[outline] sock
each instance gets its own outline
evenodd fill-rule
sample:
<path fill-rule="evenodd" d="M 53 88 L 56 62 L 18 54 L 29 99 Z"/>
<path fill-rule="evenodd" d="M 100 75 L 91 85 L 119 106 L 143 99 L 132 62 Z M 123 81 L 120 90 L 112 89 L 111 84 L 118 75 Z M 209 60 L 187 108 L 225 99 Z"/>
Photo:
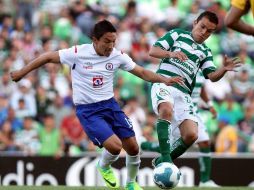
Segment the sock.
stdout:
<path fill-rule="evenodd" d="M 136 177 L 138 172 L 141 160 L 140 159 L 140 154 L 135 155 L 133 156 L 126 154 L 126 162 L 127 174 L 127 178 L 126 183 L 132 182 L 136 181 Z"/>
<path fill-rule="evenodd" d="M 99 162 L 99 166 L 102 168 L 106 168 L 105 169 L 110 167 L 112 163 L 116 161 L 118 159 L 119 155 L 113 155 L 104 148 L 101 155 Z"/>
<path fill-rule="evenodd" d="M 170 122 L 168 121 L 159 119 L 157 122 L 157 132 L 159 143 L 161 155 L 161 162 L 172 162 L 172 160 L 170 154 L 170 141 L 169 139 L 171 127 L 170 126 Z M 157 162 L 156 164 L 158 164 Z"/>
<path fill-rule="evenodd" d="M 208 147 L 204 148 L 200 148 L 199 164 L 200 166 L 200 180 L 201 182 L 205 182 L 209 180 L 210 180 L 211 168 L 211 161 L 210 148 Z"/>
<path fill-rule="evenodd" d="M 189 144 L 189 146 L 185 144 L 181 136 L 180 138 L 176 140 L 173 144 L 171 148 L 172 149 L 170 155 L 172 159 L 173 160 L 177 158 L 183 154 L 190 146 Z"/>
<path fill-rule="evenodd" d="M 149 141 L 141 143 L 141 149 L 144 150 L 149 151 L 156 152 L 160 153 L 160 147 L 158 142 L 150 142 Z"/>

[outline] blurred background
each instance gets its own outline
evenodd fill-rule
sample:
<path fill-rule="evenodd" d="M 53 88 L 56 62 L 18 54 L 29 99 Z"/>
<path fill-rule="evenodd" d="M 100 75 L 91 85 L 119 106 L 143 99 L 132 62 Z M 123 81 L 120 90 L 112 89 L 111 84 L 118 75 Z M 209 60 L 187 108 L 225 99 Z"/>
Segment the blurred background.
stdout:
<path fill-rule="evenodd" d="M 171 29 L 179 27 L 191 31 L 194 19 L 204 10 L 210 10 L 216 12 L 220 21 L 218 29 L 207 41 L 207 46 L 212 50 L 215 65 L 220 68 L 223 53 L 233 57 L 238 56 L 245 65 L 237 72 L 227 74 L 220 82 L 212 83 L 206 80 L 205 87 L 218 113 L 218 117 L 214 120 L 208 110 L 202 110 L 201 114 L 208 129 L 212 144 L 212 151 L 220 153 L 225 152 L 230 154 L 243 153 L 254 153 L 254 41 L 253 37 L 238 33 L 225 27 L 223 21 L 226 13 L 230 6 L 230 0 L 138 0 L 134 1 L 122 0 L 6 0 L 0 0 L 0 137 L 0 150 L 2 154 L 12 155 L 63 156 L 82 155 L 83 153 L 100 151 L 88 139 L 75 115 L 75 109 L 72 103 L 72 97 L 71 82 L 68 68 L 64 66 L 49 64 L 40 69 L 33 72 L 17 83 L 11 82 L 9 76 L 10 71 L 21 68 L 41 53 L 69 47 L 73 45 L 91 42 L 90 36 L 93 25 L 98 21 L 104 19 L 110 20 L 118 30 L 118 39 L 115 47 L 130 55 L 136 63 L 155 72 L 160 60 L 148 56 L 149 49 L 156 40 Z M 138 138 L 143 137 L 150 141 L 156 141 L 156 131 L 155 127 L 156 117 L 152 111 L 150 97 L 150 84 L 126 72 L 119 71 L 115 79 L 115 96 L 126 113 L 132 121 Z M 251 12 L 243 18 L 247 21 L 254 24 Z M 234 148 L 226 149 L 215 147 L 224 147 L 223 142 L 227 142 Z"/>

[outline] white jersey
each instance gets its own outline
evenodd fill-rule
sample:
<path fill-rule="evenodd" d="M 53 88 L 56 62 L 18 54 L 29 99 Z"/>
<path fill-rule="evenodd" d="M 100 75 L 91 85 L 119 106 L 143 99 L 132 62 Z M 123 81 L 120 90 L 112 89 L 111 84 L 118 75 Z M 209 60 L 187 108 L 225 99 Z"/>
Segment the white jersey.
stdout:
<path fill-rule="evenodd" d="M 109 57 L 103 56 L 99 56 L 96 52 L 92 44 L 82 44 L 84 45 L 74 46 L 68 49 L 59 50 L 60 61 L 62 64 L 66 64 L 70 66 L 71 70 L 72 81 L 73 95 L 73 101 L 75 105 L 87 104 L 94 103 L 112 98 L 114 96 L 113 89 L 113 83 L 114 73 L 120 68 L 126 71 L 132 70 L 136 65 L 128 55 L 119 51 L 114 48 L 112 52 Z"/>

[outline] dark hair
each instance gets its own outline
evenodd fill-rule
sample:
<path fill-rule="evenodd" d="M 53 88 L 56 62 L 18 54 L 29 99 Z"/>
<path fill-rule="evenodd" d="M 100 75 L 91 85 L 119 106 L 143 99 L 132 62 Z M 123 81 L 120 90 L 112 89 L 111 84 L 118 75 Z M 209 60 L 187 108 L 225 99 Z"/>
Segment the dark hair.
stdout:
<path fill-rule="evenodd" d="M 116 32 L 116 28 L 112 25 L 112 23 L 106 20 L 103 20 L 95 24 L 94 28 L 92 32 L 92 37 L 94 37 L 99 40 L 105 33 L 110 32 L 114 32 L 112 33 Z"/>
<path fill-rule="evenodd" d="M 214 13 L 210 11 L 205 11 L 203 12 L 198 16 L 197 21 L 198 22 L 204 17 L 208 18 L 209 21 L 217 25 L 218 25 L 219 21 L 217 15 Z"/>

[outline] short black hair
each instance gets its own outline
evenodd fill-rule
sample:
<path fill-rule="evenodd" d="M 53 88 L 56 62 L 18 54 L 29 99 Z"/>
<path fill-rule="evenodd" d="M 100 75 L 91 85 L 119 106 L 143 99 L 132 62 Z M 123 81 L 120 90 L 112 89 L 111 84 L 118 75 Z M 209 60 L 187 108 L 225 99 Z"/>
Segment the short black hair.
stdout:
<path fill-rule="evenodd" d="M 99 40 L 105 33 L 110 32 L 114 33 L 116 32 L 116 28 L 114 27 L 112 23 L 106 20 L 103 20 L 99 22 L 95 24 L 95 25 L 92 32 L 92 37 L 94 37 Z"/>
<path fill-rule="evenodd" d="M 209 21 L 217 25 L 218 25 L 219 21 L 217 15 L 213 12 L 209 11 L 205 11 L 203 12 L 198 16 L 197 21 L 198 22 L 204 17 L 208 18 Z"/>

